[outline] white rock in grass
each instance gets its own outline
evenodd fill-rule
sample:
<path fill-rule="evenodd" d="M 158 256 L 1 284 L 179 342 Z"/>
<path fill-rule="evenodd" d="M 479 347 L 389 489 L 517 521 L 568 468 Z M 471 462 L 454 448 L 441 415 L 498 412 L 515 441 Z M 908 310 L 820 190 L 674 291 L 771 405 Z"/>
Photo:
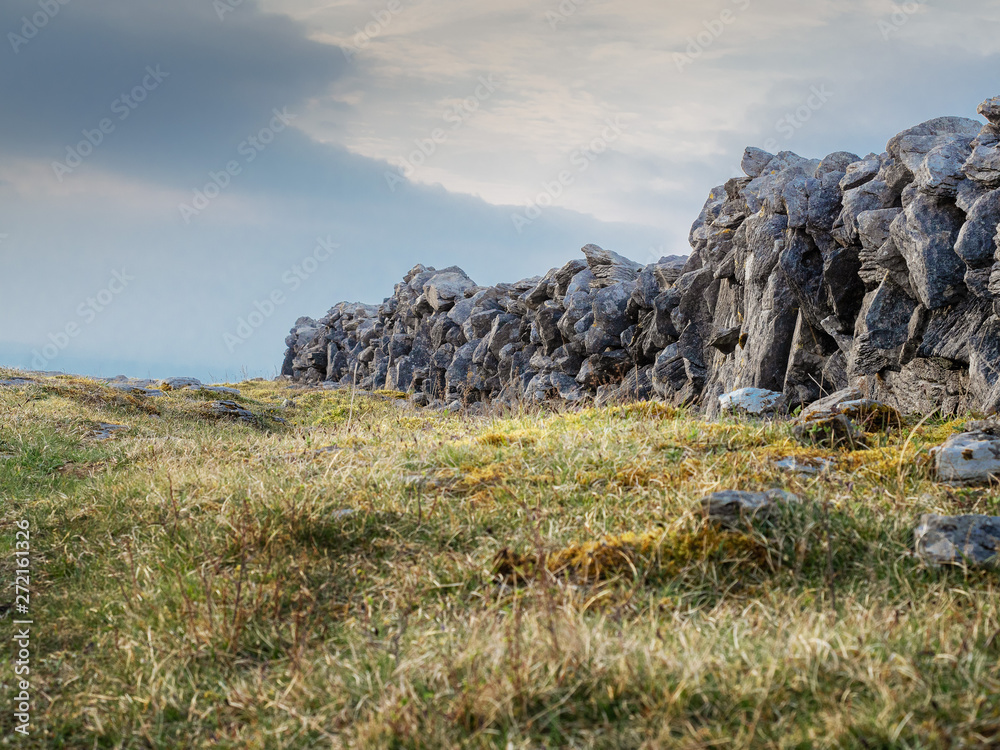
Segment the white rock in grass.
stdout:
<path fill-rule="evenodd" d="M 1000 547 L 1000 517 L 979 515 L 945 516 L 927 514 L 922 516 L 914 534 L 916 554 L 931 564 L 952 564 L 981 565 L 998 562 L 996 557 Z"/>
<path fill-rule="evenodd" d="M 746 413 L 757 416 L 761 416 L 780 413 L 786 407 L 786 398 L 782 393 L 758 388 L 747 387 L 719 396 L 720 407 L 723 412 L 733 411 Z"/>
<path fill-rule="evenodd" d="M 977 483 L 1000 480 L 1000 436 L 981 431 L 976 431 L 953 435 L 942 445 L 935 449 L 937 476 L 944 481 L 970 483 Z"/>

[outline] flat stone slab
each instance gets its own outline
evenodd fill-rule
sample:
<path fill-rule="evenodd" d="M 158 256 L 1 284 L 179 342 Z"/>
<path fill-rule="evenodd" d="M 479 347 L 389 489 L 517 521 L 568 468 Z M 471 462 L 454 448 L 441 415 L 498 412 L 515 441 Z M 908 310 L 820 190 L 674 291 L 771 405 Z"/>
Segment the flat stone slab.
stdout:
<path fill-rule="evenodd" d="M 153 397 L 166 395 L 164 391 L 158 389 L 145 387 L 128 383 L 114 382 L 108 382 L 109 387 L 123 392 L 145 396 Z"/>
<path fill-rule="evenodd" d="M 747 387 L 719 396 L 720 407 L 723 412 L 734 411 L 759 416 L 782 413 L 786 406 L 786 397 L 781 393 L 764 389 Z"/>
<path fill-rule="evenodd" d="M 1000 549 L 1000 517 L 979 515 L 942 516 L 934 514 L 926 514 L 921 517 L 920 522 L 914 533 L 916 554 L 929 563 L 936 565 L 949 564 L 978 566 L 998 563 L 997 554 Z"/>
<path fill-rule="evenodd" d="M 231 400 L 224 400 L 211 402 L 207 406 L 208 410 L 214 415 L 218 417 L 235 419 L 256 425 L 260 424 L 258 418 L 250 411 Z"/>
<path fill-rule="evenodd" d="M 199 379 L 190 377 L 170 377 L 160 381 L 162 385 L 170 388 L 171 389 L 179 389 L 192 386 L 201 386 L 202 383 Z"/>
<path fill-rule="evenodd" d="M 793 473 L 805 475 L 816 475 L 832 470 L 835 464 L 832 460 L 823 458 L 809 459 L 799 459 L 794 457 L 790 457 L 775 462 L 774 466 L 779 469 Z"/>
<path fill-rule="evenodd" d="M 14 378 L 10 379 L 0 379 L 0 387 L 17 388 L 23 388 L 37 382 L 31 379 L 21 378 Z"/>
<path fill-rule="evenodd" d="M 974 431 L 951 436 L 946 442 L 934 450 L 937 476 L 943 481 L 961 483 L 985 483 L 991 481 L 1000 481 L 1000 436 L 983 431 Z"/>
<path fill-rule="evenodd" d="M 98 423 L 87 433 L 86 438 L 97 441 L 105 441 L 113 438 L 117 432 L 129 429 L 126 426 L 109 423 Z"/>
<path fill-rule="evenodd" d="M 765 519 L 781 504 L 797 504 L 801 500 L 794 494 L 778 489 L 772 489 L 765 492 L 754 492 L 730 490 L 716 492 L 700 500 L 702 512 L 710 520 L 731 528 L 736 528 L 744 525 L 749 521 Z"/>

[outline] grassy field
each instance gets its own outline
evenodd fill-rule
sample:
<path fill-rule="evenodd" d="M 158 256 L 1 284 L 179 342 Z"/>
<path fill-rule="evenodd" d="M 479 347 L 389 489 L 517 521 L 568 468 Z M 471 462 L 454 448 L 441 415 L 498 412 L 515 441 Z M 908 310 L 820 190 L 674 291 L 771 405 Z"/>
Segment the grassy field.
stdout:
<path fill-rule="evenodd" d="M 246 382 L 236 400 L 256 416 L 252 423 L 216 418 L 205 407 L 219 395 L 177 390 L 157 398 L 130 397 L 93 382 L 64 377 L 18 389 L 0 388 L 0 579 L 13 602 L 17 522 L 31 526 L 31 735 L 14 733 L 14 645 L 0 653 L 0 745 L 39 748 L 475 748 L 998 747 L 1000 741 L 1000 574 L 995 570 L 930 569 L 912 556 L 912 531 L 921 512 L 1000 514 L 1000 498 L 993 488 L 957 489 L 933 482 L 927 452 L 964 422 L 933 420 L 872 436 L 869 451 L 825 451 L 796 444 L 787 424 L 729 419 L 711 423 L 656 403 L 560 412 L 538 410 L 476 418 L 416 411 L 390 393 L 352 399 L 349 392 L 290 390 L 286 383 Z M 700 516 L 698 499 L 717 489 L 789 489 L 804 500 L 775 518 L 738 531 L 722 531 Z M 834 470 L 811 478 L 780 471 L 773 464 L 786 456 L 831 458 Z M 127 426 L 107 441 L 91 437 L 102 421 Z M 5 606 L 4 640 L 18 614 Z"/>

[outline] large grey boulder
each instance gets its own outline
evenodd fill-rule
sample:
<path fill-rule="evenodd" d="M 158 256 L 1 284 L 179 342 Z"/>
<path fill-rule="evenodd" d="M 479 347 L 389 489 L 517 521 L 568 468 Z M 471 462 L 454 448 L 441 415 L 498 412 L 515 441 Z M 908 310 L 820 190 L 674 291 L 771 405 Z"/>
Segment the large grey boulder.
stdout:
<path fill-rule="evenodd" d="M 643 266 L 612 251 L 606 250 L 596 245 L 591 244 L 583 247 L 582 251 L 586 257 L 590 270 L 600 286 L 608 286 L 625 281 L 634 281 Z"/>
<path fill-rule="evenodd" d="M 422 291 L 431 307 L 435 311 L 449 310 L 457 300 L 463 298 L 468 290 L 476 287 L 475 283 L 460 269 L 447 269 L 432 276 L 422 285 Z"/>

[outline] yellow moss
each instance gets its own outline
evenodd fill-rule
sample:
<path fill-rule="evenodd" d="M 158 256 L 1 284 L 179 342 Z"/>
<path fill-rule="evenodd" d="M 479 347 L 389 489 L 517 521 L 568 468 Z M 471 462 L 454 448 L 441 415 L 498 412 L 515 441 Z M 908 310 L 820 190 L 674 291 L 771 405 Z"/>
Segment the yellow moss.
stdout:
<path fill-rule="evenodd" d="M 657 419 L 670 420 L 675 419 L 682 413 L 677 408 L 657 401 L 644 401 L 608 408 L 607 415 L 618 418 Z"/>
<path fill-rule="evenodd" d="M 476 438 L 476 442 L 485 445 L 493 447 L 502 447 L 517 444 L 524 446 L 532 444 L 537 441 L 537 437 L 536 433 L 528 431 L 515 431 L 507 433 L 492 431 L 482 434 Z"/>
<path fill-rule="evenodd" d="M 954 434 L 963 432 L 968 419 L 964 418 L 947 421 L 938 425 L 925 425 L 919 428 L 916 433 L 919 437 L 928 442 L 936 444 L 943 442 Z"/>
<path fill-rule="evenodd" d="M 478 488 L 485 485 L 490 485 L 503 483 L 512 474 L 505 465 L 493 463 L 484 467 L 477 467 L 464 470 L 458 484 L 464 489 L 469 489 Z"/>
<path fill-rule="evenodd" d="M 494 558 L 493 573 L 508 582 L 521 581 L 536 577 L 542 567 L 553 574 L 586 581 L 595 581 L 622 575 L 636 575 L 650 566 L 662 575 L 674 576 L 693 564 L 711 561 L 722 563 L 741 562 L 761 566 L 767 561 L 767 549 L 761 542 L 743 533 L 724 530 L 712 524 L 704 524 L 693 531 L 670 531 L 652 530 L 640 533 L 629 532 L 601 540 L 572 544 L 552 552 L 530 555 L 503 548 Z"/>

